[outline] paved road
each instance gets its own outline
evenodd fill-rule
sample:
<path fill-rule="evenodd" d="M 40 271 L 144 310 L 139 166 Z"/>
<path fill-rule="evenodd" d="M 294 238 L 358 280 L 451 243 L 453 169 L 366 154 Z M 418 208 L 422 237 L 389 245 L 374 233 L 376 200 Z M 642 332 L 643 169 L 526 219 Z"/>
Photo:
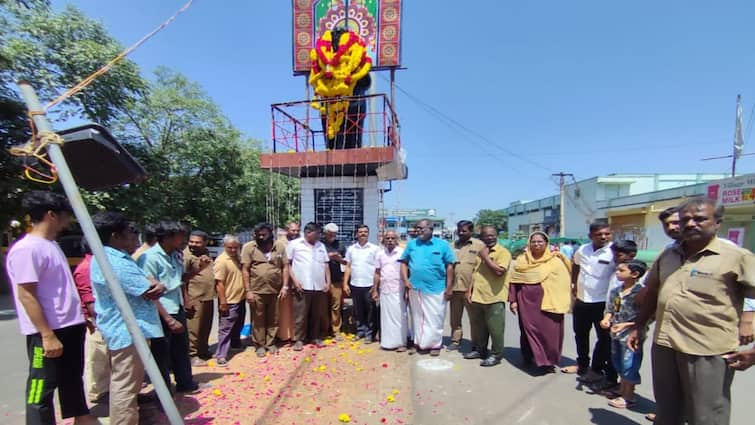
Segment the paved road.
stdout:
<path fill-rule="evenodd" d="M 505 339 L 505 359 L 500 366 L 489 368 L 480 367 L 477 361 L 463 359 L 459 353 L 443 351 L 440 359 L 452 362 L 454 367 L 445 371 L 429 371 L 418 363 L 424 358 L 417 359 L 413 368 L 416 424 L 492 424 L 563 425 L 586 424 L 617 425 L 651 424 L 644 419 L 645 413 L 652 412 L 654 407 L 650 363 L 649 359 L 644 361 L 641 372 L 643 384 L 637 387 L 639 402 L 637 408 L 630 411 L 615 409 L 607 405 L 607 398 L 589 393 L 589 389 L 578 384 L 574 376 L 559 373 L 533 377 L 530 372 L 521 368 L 521 356 L 519 350 L 519 331 L 516 317 L 508 312 Z M 755 369 L 735 376 L 733 390 L 732 425 L 752 424 L 752 404 L 755 392 Z M 571 327 L 571 315 L 567 319 L 562 362 L 570 365 L 577 356 Z M 469 334 L 467 321 L 465 316 L 465 339 Z M 645 352 L 649 352 L 650 342 L 646 341 Z M 448 327 L 445 334 L 450 335 Z"/>
<path fill-rule="evenodd" d="M 451 362 L 450 369 L 439 371 L 428 370 L 426 363 L 430 358 L 426 356 L 413 356 L 412 374 L 415 424 L 513 424 L 554 425 L 595 424 L 618 425 L 645 424 L 644 414 L 653 409 L 649 362 L 645 362 L 642 369 L 644 384 L 638 387 L 638 394 L 643 398 L 636 411 L 619 411 L 608 406 L 606 398 L 588 394 L 588 390 L 577 385 L 573 375 L 554 374 L 536 377 L 519 368 L 518 331 L 515 317 L 509 314 L 507 321 L 505 362 L 494 368 L 480 368 L 477 362 L 464 360 L 457 352 L 443 352 L 439 359 Z M 0 386 L 0 423 L 7 425 L 23 424 L 23 396 L 27 364 L 23 337 L 19 335 L 15 313 L 7 295 L 0 295 L 0 339 L 4 345 L 0 352 L 0 376 L 3 380 Z M 750 410 L 755 392 L 755 370 L 736 375 L 733 388 L 732 425 L 751 424 Z M 568 325 L 564 350 L 565 362 L 575 357 L 574 342 Z M 428 367 L 438 366 L 438 361 Z M 465 332 L 469 335 L 466 321 Z"/>

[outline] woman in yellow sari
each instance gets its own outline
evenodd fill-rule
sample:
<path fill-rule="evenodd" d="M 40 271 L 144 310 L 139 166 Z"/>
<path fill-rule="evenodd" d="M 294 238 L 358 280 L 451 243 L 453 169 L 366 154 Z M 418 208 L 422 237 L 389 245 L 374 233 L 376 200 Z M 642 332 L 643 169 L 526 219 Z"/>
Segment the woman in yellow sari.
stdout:
<path fill-rule="evenodd" d="M 560 361 L 564 330 L 564 314 L 569 311 L 571 303 L 570 281 L 571 267 L 570 261 L 560 253 L 549 251 L 549 238 L 544 232 L 534 232 L 529 237 L 526 252 L 517 257 L 514 266 L 507 276 L 510 285 L 509 294 L 510 310 L 518 315 L 521 334 L 520 345 L 525 364 L 534 364 L 546 372 L 553 372 Z"/>

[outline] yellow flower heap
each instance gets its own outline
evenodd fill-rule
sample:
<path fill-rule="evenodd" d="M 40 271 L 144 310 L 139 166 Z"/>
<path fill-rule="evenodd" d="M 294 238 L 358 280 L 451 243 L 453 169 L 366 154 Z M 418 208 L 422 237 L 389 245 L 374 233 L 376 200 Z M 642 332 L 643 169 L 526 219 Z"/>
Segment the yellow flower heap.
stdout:
<path fill-rule="evenodd" d="M 315 47 L 310 53 L 312 64 L 309 80 L 309 84 L 314 88 L 315 99 L 312 103 L 312 107 L 320 111 L 322 115 L 326 116 L 326 132 L 328 139 L 333 139 L 343 123 L 349 104 L 348 100 L 330 100 L 339 98 L 352 96 L 357 82 L 368 74 L 371 68 L 371 60 L 367 55 L 366 43 L 356 34 L 351 31 L 345 32 L 340 35 L 337 49 L 333 50 L 333 34 L 329 29 L 317 41 Z"/>

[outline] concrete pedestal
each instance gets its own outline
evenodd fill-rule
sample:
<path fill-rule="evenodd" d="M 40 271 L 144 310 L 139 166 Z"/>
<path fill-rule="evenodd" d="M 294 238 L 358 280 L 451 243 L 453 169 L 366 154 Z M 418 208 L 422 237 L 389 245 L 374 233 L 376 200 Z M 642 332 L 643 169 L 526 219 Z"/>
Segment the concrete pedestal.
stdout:
<path fill-rule="evenodd" d="M 336 223 L 339 227 L 338 239 L 346 244 L 350 244 L 354 239 L 355 228 L 359 224 L 366 224 L 370 229 L 370 242 L 377 243 L 378 230 L 379 188 L 377 176 L 346 176 L 342 177 L 302 177 L 300 186 L 301 194 L 300 199 L 301 223 L 302 227 L 309 222 L 315 222 L 324 225 L 330 222 Z"/>

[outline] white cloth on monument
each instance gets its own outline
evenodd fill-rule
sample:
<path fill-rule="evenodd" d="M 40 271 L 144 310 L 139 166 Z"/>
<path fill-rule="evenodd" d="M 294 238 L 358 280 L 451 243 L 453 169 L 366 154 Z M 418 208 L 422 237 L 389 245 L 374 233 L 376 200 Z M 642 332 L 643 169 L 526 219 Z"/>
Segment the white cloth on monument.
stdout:
<path fill-rule="evenodd" d="M 380 297 L 380 331 L 381 335 L 380 342 L 382 348 L 389 349 L 394 349 L 406 345 L 408 329 L 406 310 L 406 303 L 404 297 L 404 290 L 402 286 L 398 293 L 381 292 Z"/>
<path fill-rule="evenodd" d="M 436 294 L 431 294 L 426 292 L 422 292 L 412 289 L 409 294 L 412 316 L 412 326 L 414 334 L 414 342 L 416 347 L 421 350 L 440 349 L 442 345 L 442 340 L 446 308 L 446 300 L 443 292 Z"/>

